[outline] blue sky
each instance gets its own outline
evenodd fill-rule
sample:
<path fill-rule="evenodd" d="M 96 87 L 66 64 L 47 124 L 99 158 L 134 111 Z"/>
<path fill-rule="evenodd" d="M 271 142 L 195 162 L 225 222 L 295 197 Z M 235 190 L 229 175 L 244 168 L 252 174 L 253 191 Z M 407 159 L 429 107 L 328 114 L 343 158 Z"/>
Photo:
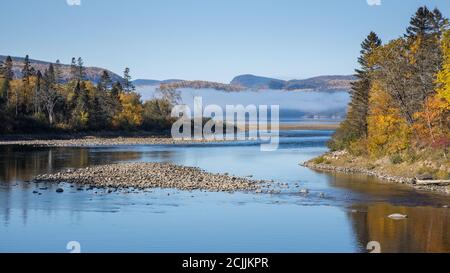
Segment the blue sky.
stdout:
<path fill-rule="evenodd" d="M 18 56 L 29 54 L 32 58 L 52 61 L 58 58 L 65 63 L 69 63 L 72 56 L 82 56 L 86 65 L 104 67 L 121 74 L 125 65 L 131 68 L 133 78 L 164 79 L 168 78 L 199 79 L 227 82 L 235 75 L 248 73 L 287 79 L 329 74 L 351 74 L 356 66 L 361 42 L 371 30 L 376 31 L 384 41 L 401 36 L 408 24 L 410 17 L 419 6 L 439 7 L 446 16 L 450 16 L 450 2 L 446 0 L 381 0 L 381 5 L 370 6 L 365 0 L 149 0 L 2 0 L 0 22 L 1 43 L 0 54 Z M 68 5 L 78 2 L 82 5 Z"/>

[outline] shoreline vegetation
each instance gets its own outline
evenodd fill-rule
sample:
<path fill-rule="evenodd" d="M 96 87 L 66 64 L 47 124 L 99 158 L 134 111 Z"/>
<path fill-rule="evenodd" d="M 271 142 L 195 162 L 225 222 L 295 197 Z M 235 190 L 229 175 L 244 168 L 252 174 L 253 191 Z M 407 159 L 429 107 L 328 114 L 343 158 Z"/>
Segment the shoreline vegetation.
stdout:
<path fill-rule="evenodd" d="M 443 16 L 437 8 L 431 11 L 425 6 L 419 8 L 411 18 L 409 27 L 403 37 L 384 44 L 373 31 L 363 42 L 359 60 L 360 68 L 356 70 L 357 81 L 352 84 L 351 99 L 346 120 L 342 122 L 328 145 L 331 152 L 302 164 L 315 170 L 349 173 L 359 173 L 377 177 L 384 180 L 412 185 L 416 188 L 450 193 L 450 188 L 447 183 L 450 178 L 450 161 L 449 157 L 450 139 L 450 39 L 449 20 Z M 438 185 L 417 185 L 416 180 L 435 181 Z"/>
<path fill-rule="evenodd" d="M 418 184 L 417 180 L 432 181 L 439 173 L 444 174 L 450 170 L 444 166 L 446 165 L 430 161 L 419 161 L 412 163 L 407 162 L 394 164 L 388 157 L 379 159 L 375 161 L 362 157 L 357 157 L 352 155 L 345 151 L 331 152 L 321 156 L 300 164 L 300 165 L 317 171 L 332 173 L 359 174 L 374 177 L 385 182 L 404 184 L 415 188 L 415 189 L 442 193 L 450 195 L 450 184 L 443 181 L 440 183 L 425 185 Z"/>

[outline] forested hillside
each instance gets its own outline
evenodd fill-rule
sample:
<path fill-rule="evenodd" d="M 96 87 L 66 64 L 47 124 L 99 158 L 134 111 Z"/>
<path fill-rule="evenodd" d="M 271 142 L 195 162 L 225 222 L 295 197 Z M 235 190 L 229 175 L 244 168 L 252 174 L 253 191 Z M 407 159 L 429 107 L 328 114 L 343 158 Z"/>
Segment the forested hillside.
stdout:
<path fill-rule="evenodd" d="M 171 122 L 169 116 L 170 104 L 166 101 L 156 99 L 142 103 L 139 96 L 134 90 L 129 69 L 125 68 L 123 77 L 118 76 L 106 70 L 102 70 L 99 77 L 91 75 L 99 71 L 84 67 L 82 58 L 73 59 L 71 66 L 65 66 L 58 62 L 54 63 L 32 62 L 27 55 L 20 64 L 8 55 L 0 65 L 0 133 L 24 133 L 85 131 L 90 130 L 134 130 L 138 129 L 153 130 L 162 130 L 170 128 Z M 20 66 L 20 72 L 16 71 Z"/>
<path fill-rule="evenodd" d="M 353 84 L 351 94 L 352 98 L 347 117 L 330 142 L 330 147 L 334 150 L 345 150 L 356 156 L 362 156 L 374 159 L 389 157 L 394 164 L 429 159 L 436 161 L 447 162 L 450 142 L 450 37 L 449 22 L 438 9 L 430 10 L 426 7 L 420 7 L 412 18 L 404 36 L 384 44 L 373 31 L 363 42 L 359 63 L 361 67 L 356 71 L 358 80 Z"/>

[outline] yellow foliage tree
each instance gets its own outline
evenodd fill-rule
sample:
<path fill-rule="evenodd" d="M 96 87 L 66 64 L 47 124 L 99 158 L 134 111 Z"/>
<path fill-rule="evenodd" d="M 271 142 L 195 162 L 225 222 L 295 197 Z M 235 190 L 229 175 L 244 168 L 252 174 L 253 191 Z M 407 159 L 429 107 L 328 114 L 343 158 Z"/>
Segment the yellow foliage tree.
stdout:
<path fill-rule="evenodd" d="M 117 128 L 131 129 L 135 128 L 141 125 L 143 120 L 142 116 L 143 114 L 143 108 L 140 102 L 140 96 L 133 92 L 129 93 L 121 92 L 119 95 L 119 99 L 121 106 L 121 110 L 113 119 L 113 126 Z"/>
<path fill-rule="evenodd" d="M 403 118 L 398 108 L 394 106 L 391 96 L 386 92 L 382 88 L 378 82 L 374 82 L 370 94 L 369 104 L 370 106 L 368 120 L 368 134 L 367 145 L 369 154 L 373 157 L 380 157 L 398 153 L 408 148 L 410 141 L 411 129 L 405 118 Z"/>
<path fill-rule="evenodd" d="M 428 98 L 425 103 L 423 110 L 415 114 L 416 121 L 414 125 L 414 129 L 422 143 L 430 144 L 440 148 L 448 148 L 450 141 L 450 31 L 446 31 L 442 39 L 443 65 L 437 76 L 436 82 L 437 86 L 435 95 Z"/>

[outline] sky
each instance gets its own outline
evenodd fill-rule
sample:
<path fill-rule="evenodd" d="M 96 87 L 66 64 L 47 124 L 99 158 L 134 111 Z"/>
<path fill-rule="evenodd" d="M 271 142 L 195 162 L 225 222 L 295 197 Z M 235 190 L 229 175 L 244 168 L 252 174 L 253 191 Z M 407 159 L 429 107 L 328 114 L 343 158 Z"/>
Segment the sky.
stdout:
<path fill-rule="evenodd" d="M 357 65 L 361 42 L 372 29 L 385 41 L 400 37 L 405 31 L 411 17 L 420 5 L 438 7 L 445 15 L 450 17 L 450 0 L 158 0 L 2 0 L 0 22 L 0 55 L 23 56 L 27 54 L 34 59 L 53 61 L 59 59 L 64 63 L 69 63 L 72 57 L 81 56 L 87 66 L 103 67 L 121 75 L 125 67 L 130 67 L 133 79 L 178 79 L 229 82 L 235 75 L 250 74 L 287 79 L 299 79 L 322 75 L 345 75 L 352 74 Z"/>

